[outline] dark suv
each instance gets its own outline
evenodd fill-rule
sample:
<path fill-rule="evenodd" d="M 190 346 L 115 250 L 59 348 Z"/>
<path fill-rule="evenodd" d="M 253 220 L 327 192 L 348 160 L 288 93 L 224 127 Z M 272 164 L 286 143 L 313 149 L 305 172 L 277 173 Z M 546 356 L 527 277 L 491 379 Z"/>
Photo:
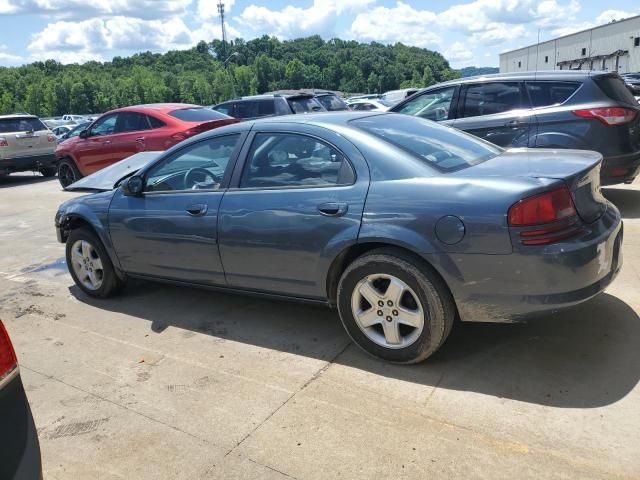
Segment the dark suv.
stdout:
<path fill-rule="evenodd" d="M 289 95 L 288 94 L 269 94 L 241 97 L 227 101 L 211 107 L 217 111 L 241 120 L 250 120 L 262 117 L 304 113 L 325 111 L 326 110 L 313 94 L 302 94 L 298 93 Z"/>
<path fill-rule="evenodd" d="M 640 106 L 617 73 L 586 71 L 554 71 L 550 72 L 527 72 L 490 75 L 460 79 L 435 85 L 422 90 L 390 109 L 390 111 L 415 115 L 452 126 L 504 147 L 529 147 L 598 150 L 604 157 L 601 173 L 603 184 L 631 183 L 640 171 Z"/>

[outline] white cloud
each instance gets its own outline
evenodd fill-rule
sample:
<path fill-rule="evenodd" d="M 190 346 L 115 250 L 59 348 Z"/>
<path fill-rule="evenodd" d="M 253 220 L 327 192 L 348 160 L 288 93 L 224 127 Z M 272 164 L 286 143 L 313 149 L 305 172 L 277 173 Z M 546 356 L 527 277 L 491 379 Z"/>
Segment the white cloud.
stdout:
<path fill-rule="evenodd" d="M 611 9 L 603 12 L 596 18 L 596 23 L 597 25 L 609 23 L 614 20 L 618 21 L 627 18 L 640 14 L 640 9 L 633 11 L 627 11 L 615 10 Z"/>
<path fill-rule="evenodd" d="M 102 60 L 114 51 L 138 52 L 147 50 L 156 51 L 163 51 L 188 48 L 194 45 L 200 40 L 209 40 L 220 37 L 220 30 L 211 26 L 203 26 L 194 30 L 188 27 L 180 17 L 173 16 L 165 20 L 145 20 L 121 16 L 103 18 L 95 18 L 77 22 L 60 21 L 50 24 L 43 30 L 34 34 L 28 48 L 34 59 L 54 58 L 64 63 Z M 234 36 L 238 33 L 231 28 L 229 33 Z"/>
<path fill-rule="evenodd" d="M 471 49 L 466 45 L 461 42 L 454 42 L 452 45 L 445 49 L 444 54 L 445 58 L 452 62 L 459 64 L 469 64 L 473 60 L 475 55 Z"/>
<path fill-rule="evenodd" d="M 78 0 L 0 0 L 0 15 L 15 14 L 50 15 L 60 18 L 69 18 L 80 19 L 98 16 L 130 16 L 145 19 L 157 19 L 166 17 L 170 15 L 183 15 L 194 0 L 100 0 L 96 1 Z"/>
<path fill-rule="evenodd" d="M 217 6 L 218 2 L 217 0 L 197 0 L 197 13 L 200 19 L 203 20 L 218 18 L 218 10 Z M 224 0 L 225 8 L 225 14 L 229 12 L 232 8 L 236 0 Z"/>
<path fill-rule="evenodd" d="M 236 19 L 239 25 L 255 34 L 264 34 L 273 35 L 282 38 L 292 38 L 316 34 L 327 36 L 339 35 L 335 30 L 335 26 L 338 15 L 348 11 L 356 11 L 370 4 L 376 0 L 313 0 L 312 5 L 306 8 L 289 5 L 280 10 L 274 10 L 253 4 L 246 7 Z"/>
<path fill-rule="evenodd" d="M 440 38 L 434 31 L 434 25 L 437 25 L 437 16 L 434 12 L 427 10 L 418 10 L 407 4 L 400 1 L 393 7 L 389 8 L 381 6 L 372 9 L 366 12 L 359 13 L 355 18 L 348 33 L 348 37 L 363 41 L 377 41 L 385 43 L 401 42 L 411 45 L 425 47 L 434 47 L 440 43 Z"/>

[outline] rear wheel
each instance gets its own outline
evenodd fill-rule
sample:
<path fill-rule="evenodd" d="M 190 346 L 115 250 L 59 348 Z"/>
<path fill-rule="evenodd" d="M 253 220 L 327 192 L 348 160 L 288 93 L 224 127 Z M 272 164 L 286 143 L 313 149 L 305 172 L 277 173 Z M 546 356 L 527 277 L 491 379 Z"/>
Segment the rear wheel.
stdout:
<path fill-rule="evenodd" d="M 44 168 L 40 168 L 39 172 L 45 177 L 52 177 L 56 175 L 58 170 L 57 167 L 42 167 Z"/>
<path fill-rule="evenodd" d="M 338 309 L 342 323 L 354 342 L 370 354 L 389 361 L 408 364 L 422 361 L 435 352 L 444 342 L 451 330 L 455 317 L 455 307 L 449 291 L 440 278 L 427 267 L 400 252 L 386 249 L 374 251 L 355 260 L 344 272 L 338 286 Z"/>
<path fill-rule="evenodd" d="M 116 274 L 112 263 L 102 243 L 94 232 L 87 228 L 80 228 L 71 231 L 66 243 L 66 261 L 72 277 L 77 286 L 90 296 L 104 298 L 111 296 L 121 287 L 123 283 Z"/>
<path fill-rule="evenodd" d="M 58 177 L 59 181 L 63 188 L 65 188 L 81 178 L 83 177 L 72 160 L 68 158 L 63 158 L 59 163 L 57 169 Z"/>

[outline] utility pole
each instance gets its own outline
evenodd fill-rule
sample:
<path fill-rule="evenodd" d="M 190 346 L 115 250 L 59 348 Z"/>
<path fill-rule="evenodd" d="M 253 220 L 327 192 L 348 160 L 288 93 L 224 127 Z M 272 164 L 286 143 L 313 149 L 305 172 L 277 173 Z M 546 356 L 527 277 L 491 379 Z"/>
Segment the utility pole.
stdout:
<path fill-rule="evenodd" d="M 222 0 L 218 0 L 217 9 L 219 14 L 221 23 L 222 43 L 222 58 L 226 58 L 226 31 L 224 18 L 225 12 L 225 6 Z"/>

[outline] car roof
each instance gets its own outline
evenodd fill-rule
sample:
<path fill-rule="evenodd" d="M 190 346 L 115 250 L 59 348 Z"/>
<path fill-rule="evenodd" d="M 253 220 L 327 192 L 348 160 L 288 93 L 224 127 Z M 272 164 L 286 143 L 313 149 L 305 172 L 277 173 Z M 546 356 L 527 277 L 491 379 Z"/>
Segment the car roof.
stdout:
<path fill-rule="evenodd" d="M 193 104 L 177 103 L 157 103 L 155 104 L 143 104 L 124 107 L 112 110 L 109 113 L 130 111 L 135 112 L 149 110 L 154 111 L 160 113 L 168 113 L 177 110 L 191 108 L 207 108 L 202 106 Z"/>
<path fill-rule="evenodd" d="M 354 119 L 387 114 L 384 112 L 365 112 L 343 111 L 334 111 L 331 112 L 296 114 L 280 116 L 265 117 L 247 122 L 243 122 L 253 125 L 281 123 L 298 123 L 319 126 L 333 125 L 348 126 L 349 122 Z"/>
<path fill-rule="evenodd" d="M 426 88 L 432 88 L 436 86 L 456 85 L 461 84 L 500 80 L 560 80 L 566 81 L 575 80 L 583 80 L 590 77 L 616 74 L 616 72 L 597 71 L 585 70 L 552 70 L 548 71 L 535 71 L 515 72 L 491 74 L 481 75 L 461 78 L 442 82 Z"/>
<path fill-rule="evenodd" d="M 23 113 L 15 113 L 13 114 L 0 115 L 0 119 L 25 118 L 39 118 L 36 116 L 31 114 Z"/>

